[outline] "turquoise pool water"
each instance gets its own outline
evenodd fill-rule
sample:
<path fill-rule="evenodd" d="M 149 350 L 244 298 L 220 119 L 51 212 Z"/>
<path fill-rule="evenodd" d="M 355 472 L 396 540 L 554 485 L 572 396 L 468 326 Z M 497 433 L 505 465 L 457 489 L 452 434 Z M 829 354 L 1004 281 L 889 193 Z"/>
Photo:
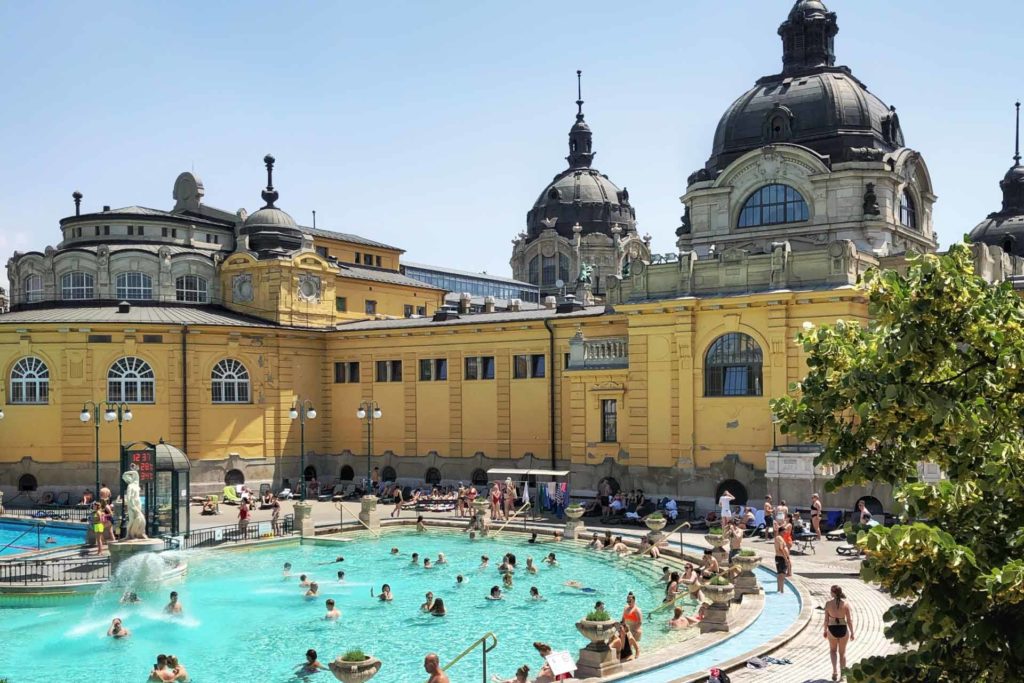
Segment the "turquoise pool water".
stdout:
<path fill-rule="evenodd" d="M 140 591 L 141 605 L 120 605 L 121 588 L 108 588 L 94 596 L 68 599 L 32 607 L 1 609 L 5 636 L 0 653 L 0 674 L 18 683 L 65 681 L 68 670 L 90 672 L 89 680 L 144 681 L 156 653 L 177 654 L 197 682 L 297 681 L 296 671 L 307 648 L 316 648 L 323 663 L 351 648 L 360 648 L 384 660 L 377 683 L 415 683 L 423 679 L 422 657 L 433 650 L 446 663 L 488 630 L 496 633 L 499 645 L 488 657 L 488 672 L 508 676 L 524 662 L 536 673 L 541 663 L 531 643 L 540 640 L 573 654 L 586 643 L 573 626 L 601 598 L 615 616 L 621 614 L 627 592 L 633 590 L 645 615 L 660 603 L 663 589 L 649 560 L 624 560 L 558 543 L 529 544 L 515 536 L 471 542 L 458 534 L 388 532 L 381 541 L 365 540 L 333 545 L 299 545 L 235 552 L 220 551 L 192 554 L 188 578 Z M 719 646 L 714 662 L 739 653 L 785 629 L 783 610 L 777 609 L 767 622 L 736 637 L 748 640 Z M 505 552 L 514 552 L 518 561 L 514 587 L 501 602 L 485 600 L 490 587 L 502 583 L 496 566 Z M 645 625 L 642 647 L 651 648 L 695 636 L 694 632 L 667 631 L 664 612 Z M 480 655 L 477 651 L 449 670 L 454 682 L 479 680 Z M 635 680 L 661 682 L 704 667 L 703 661 L 694 660 Z M 445 600 L 450 615 L 440 618 L 419 613 L 427 589 Z M 412 551 L 435 558 L 444 551 L 450 564 L 427 570 L 409 564 Z M 302 572 L 321 582 L 320 599 L 305 601 L 297 582 Z M 133 636 L 122 641 L 105 637 L 113 617 L 121 617 Z M 179 591 L 184 615 L 171 617 L 161 612 L 171 589 Z M 343 616 L 338 622 L 324 622 L 324 598 L 334 597 Z M 385 604 L 369 596 L 385 582 L 391 584 L 395 601 Z M 573 578 L 599 591 L 591 595 L 562 586 Z M 556 552 L 560 565 L 552 568 L 539 562 L 549 552 Z M 539 574 L 529 575 L 524 571 L 528 555 L 538 563 Z M 534 584 L 546 599 L 532 602 L 527 593 Z M 799 608 L 795 595 L 779 596 L 778 608 L 786 601 Z M 282 564 L 292 562 L 292 577 L 282 578 Z M 490 567 L 479 569 L 482 553 L 491 557 Z M 456 588 L 456 574 L 467 577 L 466 586 Z M 336 571 L 345 570 L 345 583 L 338 584 Z M 774 575 L 763 573 L 761 579 L 774 585 Z M 326 671 L 312 679 L 335 680 Z M 400 548 L 401 556 L 389 555 L 391 546 Z"/>
<path fill-rule="evenodd" d="M 41 526 L 37 533 L 35 521 L 0 520 L 0 556 L 18 554 L 64 546 L 84 544 L 86 535 L 85 530 L 68 527 L 60 527 L 49 524 Z M 46 544 L 46 538 L 52 538 L 56 543 Z"/>

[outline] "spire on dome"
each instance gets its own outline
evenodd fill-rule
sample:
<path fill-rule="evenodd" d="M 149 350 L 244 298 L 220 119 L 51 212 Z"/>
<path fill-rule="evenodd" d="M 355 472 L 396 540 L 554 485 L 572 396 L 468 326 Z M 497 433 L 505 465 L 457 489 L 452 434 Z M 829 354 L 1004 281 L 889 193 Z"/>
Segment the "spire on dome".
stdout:
<path fill-rule="evenodd" d="M 787 18 L 777 30 L 783 41 L 783 74 L 789 74 L 822 67 L 832 67 L 835 63 L 834 39 L 838 31 L 836 14 L 832 12 L 819 0 L 797 0 Z"/>
<path fill-rule="evenodd" d="M 1020 163 L 1021 159 L 1020 148 L 1020 101 L 1014 105 L 1016 109 L 1016 126 L 1014 164 L 1007 172 L 1000 184 L 1003 195 L 1003 207 L 1001 213 L 1009 215 L 1024 215 L 1024 167 Z"/>
<path fill-rule="evenodd" d="M 1016 125 L 1015 148 L 1015 152 L 1014 159 L 1015 165 L 1019 166 L 1021 158 L 1020 149 L 1020 112 L 1021 104 L 1019 101 L 1015 103 L 1016 113 Z"/>
<path fill-rule="evenodd" d="M 581 70 L 577 70 L 578 97 L 576 102 L 578 109 L 576 120 L 569 133 L 569 143 L 570 153 L 566 158 L 571 168 L 589 168 L 595 155 L 592 149 L 592 133 L 584 118 L 582 110 L 583 101 L 581 91 Z"/>
<path fill-rule="evenodd" d="M 272 155 L 268 154 L 263 158 L 267 169 L 267 186 L 261 195 L 266 204 L 263 208 L 275 208 L 274 203 L 279 197 L 279 193 L 274 189 L 272 181 L 272 176 L 275 159 Z"/>

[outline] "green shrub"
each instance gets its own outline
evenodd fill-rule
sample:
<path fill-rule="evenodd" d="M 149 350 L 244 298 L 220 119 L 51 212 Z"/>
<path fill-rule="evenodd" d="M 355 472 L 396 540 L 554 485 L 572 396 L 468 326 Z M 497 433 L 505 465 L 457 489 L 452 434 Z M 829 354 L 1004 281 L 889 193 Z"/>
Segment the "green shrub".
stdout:
<path fill-rule="evenodd" d="M 346 652 L 341 659 L 346 662 L 361 662 L 369 658 L 359 649 L 353 649 Z"/>
<path fill-rule="evenodd" d="M 751 557 L 756 556 L 756 555 L 755 551 L 747 549 L 742 549 L 744 550 L 740 550 L 739 555 L 745 557 Z"/>
<path fill-rule="evenodd" d="M 659 520 L 664 519 L 663 513 L 659 512 L 654 512 L 649 515 L 648 514 L 648 519 Z"/>
<path fill-rule="evenodd" d="M 708 530 L 708 535 L 714 535 L 721 536 L 722 534 L 722 528 L 720 527 L 713 527 Z"/>
<path fill-rule="evenodd" d="M 608 612 L 602 609 L 593 611 L 587 614 L 586 619 L 588 621 L 611 621 L 612 618 Z"/>
<path fill-rule="evenodd" d="M 713 586 L 727 586 L 732 585 L 730 581 L 721 575 L 717 575 L 710 580 L 709 584 Z"/>

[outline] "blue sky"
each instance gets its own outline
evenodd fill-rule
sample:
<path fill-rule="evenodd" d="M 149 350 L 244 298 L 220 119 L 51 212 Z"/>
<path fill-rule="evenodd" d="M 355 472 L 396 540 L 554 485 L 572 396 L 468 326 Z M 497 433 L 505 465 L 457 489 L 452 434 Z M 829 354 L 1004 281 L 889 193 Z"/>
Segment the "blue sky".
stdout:
<path fill-rule="evenodd" d="M 776 30 L 792 3 L 787 0 L 590 2 L 379 1 L 371 2 L 206 2 L 2 3 L 0 142 L 0 255 L 58 243 L 58 219 L 73 212 L 72 190 L 84 192 L 83 210 L 135 204 L 170 209 L 172 183 L 179 172 L 192 169 L 205 181 L 207 203 L 226 209 L 256 209 L 265 179 L 261 158 L 270 151 L 277 157 L 278 205 L 306 224 L 316 209 L 319 227 L 353 232 L 405 248 L 408 260 L 508 275 L 512 237 L 525 227 L 525 215 L 546 183 L 565 166 L 566 138 L 575 110 L 575 69 L 584 69 L 585 112 L 595 134 L 596 167 L 630 191 L 641 231 L 653 235 L 655 251 L 672 251 L 687 175 L 705 163 L 721 112 L 759 77 L 780 70 L 781 46 Z M 897 106 L 908 145 L 923 153 L 939 196 L 934 223 L 945 246 L 1000 206 L 999 180 L 1012 162 L 1013 102 L 1024 94 L 1019 33 L 1024 22 L 1021 0 L 990 0 L 982 5 L 948 0 L 829 0 L 839 17 L 838 57 L 884 101 Z"/>

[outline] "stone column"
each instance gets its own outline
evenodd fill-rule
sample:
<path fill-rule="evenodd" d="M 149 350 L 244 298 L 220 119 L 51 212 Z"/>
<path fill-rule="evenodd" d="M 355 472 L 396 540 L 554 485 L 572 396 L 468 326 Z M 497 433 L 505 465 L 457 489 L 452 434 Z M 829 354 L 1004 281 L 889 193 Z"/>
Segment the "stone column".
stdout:
<path fill-rule="evenodd" d="M 361 509 L 358 518 L 368 528 L 372 531 L 379 531 L 381 525 L 379 514 L 377 508 L 377 497 L 373 495 L 366 495 L 361 498 Z"/>
<path fill-rule="evenodd" d="M 478 498 L 473 502 L 473 507 L 478 519 L 481 536 L 486 536 L 491 522 L 490 515 L 490 509 L 489 500 L 487 497 L 488 493 L 485 490 L 485 496 L 482 498 Z"/>
<path fill-rule="evenodd" d="M 296 501 L 293 506 L 294 522 L 294 528 L 299 530 L 301 536 L 305 537 L 307 536 L 311 537 L 315 536 L 315 531 L 312 516 L 312 508 L 309 503 L 302 501 Z"/>

